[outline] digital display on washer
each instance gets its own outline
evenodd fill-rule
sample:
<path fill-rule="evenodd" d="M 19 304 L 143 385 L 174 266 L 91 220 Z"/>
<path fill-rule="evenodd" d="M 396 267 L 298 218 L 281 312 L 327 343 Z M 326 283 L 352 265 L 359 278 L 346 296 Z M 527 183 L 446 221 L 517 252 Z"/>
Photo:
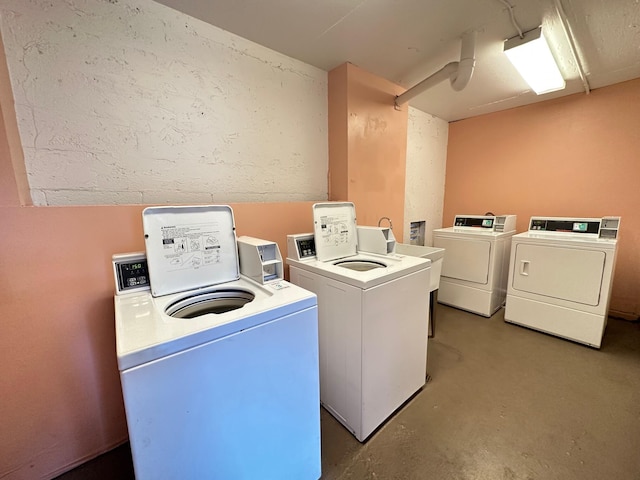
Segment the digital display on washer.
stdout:
<path fill-rule="evenodd" d="M 573 225 L 573 231 L 580 232 L 586 232 L 588 228 L 588 223 L 584 222 L 574 222 Z"/>
<path fill-rule="evenodd" d="M 581 219 L 571 220 L 536 219 L 532 219 L 529 230 L 553 232 L 565 232 L 576 233 L 595 234 L 599 233 L 600 221 L 578 221 Z"/>
<path fill-rule="evenodd" d="M 146 259 L 142 260 L 137 260 L 117 262 L 116 266 L 118 275 L 118 286 L 121 291 L 125 291 L 129 289 L 142 287 L 149 284 L 148 268 Z"/>
<path fill-rule="evenodd" d="M 469 217 L 456 217 L 455 219 L 454 226 L 459 227 L 469 227 L 488 228 L 492 230 L 495 218 L 491 217 L 477 218 Z"/>
<path fill-rule="evenodd" d="M 301 239 L 297 240 L 297 244 L 299 256 L 301 259 L 304 258 L 315 257 L 316 255 L 315 242 L 314 238 L 309 238 L 307 239 Z"/>

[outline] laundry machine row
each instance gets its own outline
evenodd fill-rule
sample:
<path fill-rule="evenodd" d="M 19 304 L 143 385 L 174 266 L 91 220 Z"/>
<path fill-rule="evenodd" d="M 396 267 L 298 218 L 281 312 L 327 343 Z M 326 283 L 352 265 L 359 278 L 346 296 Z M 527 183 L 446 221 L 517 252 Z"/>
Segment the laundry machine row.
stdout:
<path fill-rule="evenodd" d="M 445 249 L 438 302 L 489 317 L 505 304 L 505 321 L 527 327 L 595 347 L 600 348 L 607 320 L 616 258 L 620 217 L 588 218 L 554 217 L 531 217 L 527 232 L 515 234 L 515 215 L 496 216 L 456 215 L 453 227 L 434 230 L 434 245 Z"/>
<path fill-rule="evenodd" d="M 317 294 L 318 304 L 320 371 L 320 400 L 323 406 L 360 441 L 364 441 L 388 418 L 425 384 L 428 328 L 430 260 L 395 254 L 390 244 L 394 241 L 388 231 L 379 247 L 388 254 L 358 252 L 358 235 L 354 204 L 346 202 L 326 202 L 313 205 L 314 233 L 289 235 L 287 260 L 291 282 Z"/>
<path fill-rule="evenodd" d="M 513 236 L 505 314 L 505 321 L 527 327 L 595 347 L 600 348 L 607 320 L 616 261 L 620 217 L 591 218 L 531 217 L 528 231 Z"/>
<path fill-rule="evenodd" d="M 241 236 L 239 258 L 233 213 L 229 206 L 148 207 L 143 213 L 146 254 L 113 257 L 117 291 L 115 302 L 116 351 L 136 479 L 267 478 L 290 478 L 315 480 L 321 477 L 317 301 L 315 294 L 282 280 L 282 264 L 276 244 Z"/>

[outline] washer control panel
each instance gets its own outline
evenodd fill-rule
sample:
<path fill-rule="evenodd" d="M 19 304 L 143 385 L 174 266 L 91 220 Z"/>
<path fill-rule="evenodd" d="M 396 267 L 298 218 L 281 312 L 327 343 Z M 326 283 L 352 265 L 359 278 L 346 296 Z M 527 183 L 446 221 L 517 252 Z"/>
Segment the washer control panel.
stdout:
<path fill-rule="evenodd" d="M 615 217 L 594 218 L 544 217 L 531 217 L 529 227 L 529 231 L 534 233 L 549 234 L 571 235 L 575 238 L 588 236 L 611 240 L 617 240 L 619 232 L 621 217 Z"/>
<path fill-rule="evenodd" d="M 135 252 L 137 253 L 117 254 L 112 256 L 116 294 L 118 295 L 126 293 L 149 290 L 150 286 L 147 261 L 145 253 L 141 252 Z"/>
<path fill-rule="evenodd" d="M 468 227 L 485 228 L 492 229 L 494 225 L 495 217 L 491 216 L 479 217 L 468 217 L 456 216 L 454 222 L 454 227 Z"/>
<path fill-rule="evenodd" d="M 600 227 L 600 219 L 586 219 L 552 218 L 532 218 L 530 222 L 530 231 L 586 234 L 598 234 Z"/>
<path fill-rule="evenodd" d="M 494 215 L 489 213 L 484 215 L 455 215 L 454 222 L 453 228 L 466 231 L 477 231 L 503 233 L 517 230 L 516 229 L 516 215 Z"/>
<path fill-rule="evenodd" d="M 316 258 L 315 235 L 311 233 L 309 234 L 303 234 L 287 235 L 287 250 L 288 257 L 297 260 L 310 260 Z"/>

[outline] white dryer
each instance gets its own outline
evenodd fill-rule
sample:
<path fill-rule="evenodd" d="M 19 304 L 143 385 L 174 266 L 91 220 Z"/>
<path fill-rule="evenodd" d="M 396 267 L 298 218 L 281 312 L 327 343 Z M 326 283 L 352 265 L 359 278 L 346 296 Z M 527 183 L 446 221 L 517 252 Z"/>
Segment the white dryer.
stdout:
<path fill-rule="evenodd" d="M 511 240 L 516 230 L 516 215 L 495 216 L 491 215 L 456 215 L 453 226 L 434 230 L 434 246 L 445 250 L 438 294 L 438 302 L 484 316 L 490 317 L 505 303 Z"/>
<path fill-rule="evenodd" d="M 233 214 L 228 206 L 149 207 L 142 212 L 147 255 L 114 260 L 119 295 L 115 296 L 115 314 L 117 355 L 136 479 L 257 478 L 287 478 L 318 479 L 321 475 L 317 322 L 317 302 L 314 294 L 282 280 L 261 285 L 240 275 Z M 150 277 L 150 290 L 143 288 Z"/>
<path fill-rule="evenodd" d="M 429 301 L 430 260 L 393 254 L 388 255 L 358 253 L 355 208 L 352 203 L 321 203 L 313 206 L 314 233 L 288 236 L 288 261 L 291 282 L 317 294 L 318 300 L 320 359 L 320 399 L 323 406 L 362 442 L 425 384 Z"/>
<path fill-rule="evenodd" d="M 606 325 L 616 257 L 620 217 L 588 218 L 531 217 L 529 230 L 513 237 L 505 315 L 505 321 L 521 325 L 598 348 L 601 344 Z"/>

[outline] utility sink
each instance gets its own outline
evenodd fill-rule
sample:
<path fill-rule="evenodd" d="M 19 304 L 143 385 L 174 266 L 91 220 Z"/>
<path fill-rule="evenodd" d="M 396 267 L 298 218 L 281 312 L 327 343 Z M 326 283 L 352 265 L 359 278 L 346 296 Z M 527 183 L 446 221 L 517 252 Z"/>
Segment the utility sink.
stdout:
<path fill-rule="evenodd" d="M 431 259 L 431 276 L 430 291 L 438 290 L 439 286 L 440 278 L 445 249 L 433 247 L 407 244 L 400 243 L 396 243 L 395 248 L 395 254 Z"/>

